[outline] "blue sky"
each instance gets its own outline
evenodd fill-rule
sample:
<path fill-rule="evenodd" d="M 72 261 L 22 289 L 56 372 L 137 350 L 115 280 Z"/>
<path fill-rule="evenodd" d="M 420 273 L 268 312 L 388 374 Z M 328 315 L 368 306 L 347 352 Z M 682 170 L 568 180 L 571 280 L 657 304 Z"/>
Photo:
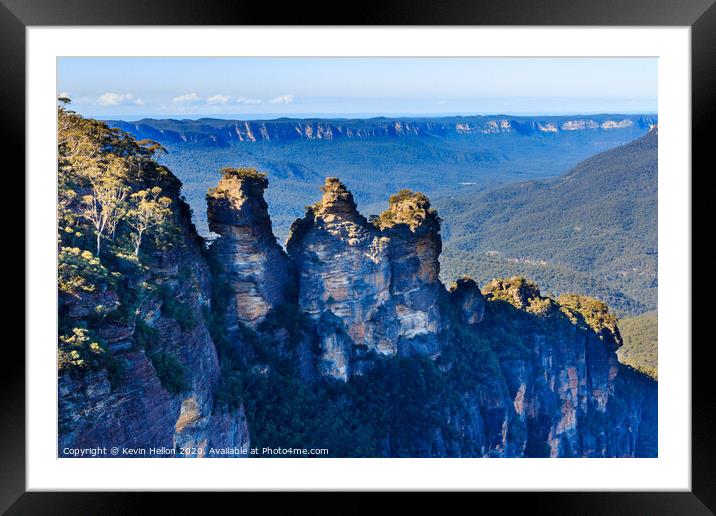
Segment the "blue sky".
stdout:
<path fill-rule="evenodd" d="M 106 57 L 98 58 L 72 57 L 58 59 L 57 93 L 69 95 L 74 110 L 91 117 L 135 119 L 143 116 L 193 118 L 208 116 L 252 119 L 270 117 L 480 114 L 524 114 L 653 113 L 657 112 L 657 58 L 242 58 Z"/>

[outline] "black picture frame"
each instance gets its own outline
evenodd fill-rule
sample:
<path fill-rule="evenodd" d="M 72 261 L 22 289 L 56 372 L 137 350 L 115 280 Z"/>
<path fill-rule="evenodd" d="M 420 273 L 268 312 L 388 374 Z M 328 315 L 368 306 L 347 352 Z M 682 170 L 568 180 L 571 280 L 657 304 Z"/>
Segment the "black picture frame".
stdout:
<path fill-rule="evenodd" d="M 383 1 L 378 5 L 285 3 L 279 8 L 271 3 L 221 0 L 185 1 L 159 0 L 0 0 L 0 99 L 4 149 L 21 160 L 15 167 L 5 167 L 7 181 L 11 171 L 18 183 L 24 166 L 25 132 L 25 30 L 28 26 L 179 25 L 420 25 L 691 26 L 692 55 L 692 168 L 706 174 L 712 170 L 710 127 L 716 119 L 716 0 L 628 0 L 595 2 L 591 0 L 506 0 L 435 2 Z M 692 342 L 692 488 L 691 492 L 527 493 L 479 494 L 502 506 L 521 507 L 532 514 L 713 514 L 716 509 L 716 493 L 714 389 L 711 379 L 711 338 Z M 3 380 L 0 425 L 3 447 L 0 457 L 0 510 L 8 509 L 7 514 L 126 514 L 147 512 L 149 502 L 159 501 L 167 512 L 170 504 L 179 504 L 184 510 L 197 503 L 206 508 L 205 501 L 195 495 L 119 493 L 25 493 L 25 354 L 20 346 L 7 339 L 3 351 Z M 265 512 L 288 510 L 282 496 L 261 500 Z M 692 320 L 704 320 L 694 302 Z M 358 507 L 363 501 L 354 500 L 342 507 Z M 684 281 L 691 283 L 691 271 L 684 272 Z M 321 501 L 320 505 L 336 507 L 332 501 Z M 422 495 L 411 499 L 423 503 Z M 26 276 L 33 272 L 23 265 Z M 240 494 L 244 504 L 248 494 Z"/>

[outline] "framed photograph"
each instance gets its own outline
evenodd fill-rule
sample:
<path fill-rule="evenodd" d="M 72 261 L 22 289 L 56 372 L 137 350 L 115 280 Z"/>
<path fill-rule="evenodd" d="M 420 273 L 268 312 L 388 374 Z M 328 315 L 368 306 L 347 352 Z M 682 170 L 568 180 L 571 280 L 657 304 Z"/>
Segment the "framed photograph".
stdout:
<path fill-rule="evenodd" d="M 244 3 L 37 1 L 2 0 L 0 7 L 6 151 L 25 163 L 25 350 L 8 345 L 1 507 L 11 514 L 99 512 L 124 514 L 145 506 L 140 492 L 227 491 L 441 491 L 500 492 L 530 509 L 597 514 L 711 514 L 716 506 L 708 346 L 692 340 L 692 169 L 705 166 L 707 133 L 714 116 L 716 7 L 708 0 L 675 5 L 628 0 L 617 7 L 580 2 L 402 5 L 397 1 L 357 11 L 353 20 L 314 16 L 315 7 L 261 8 Z"/>

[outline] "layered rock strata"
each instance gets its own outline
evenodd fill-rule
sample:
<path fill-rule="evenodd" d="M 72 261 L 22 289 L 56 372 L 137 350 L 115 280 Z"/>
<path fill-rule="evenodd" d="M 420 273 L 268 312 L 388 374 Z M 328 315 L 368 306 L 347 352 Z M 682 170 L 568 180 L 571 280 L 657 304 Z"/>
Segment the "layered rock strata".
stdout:
<path fill-rule="evenodd" d="M 298 304 L 315 321 L 321 350 L 320 369 L 326 375 L 347 380 L 356 369 L 360 369 L 360 356 L 372 351 L 382 355 L 395 355 L 397 351 L 397 340 L 400 330 L 390 290 L 392 272 L 389 260 L 388 239 L 358 212 L 351 193 L 335 178 L 327 178 L 321 201 L 308 208 L 306 216 L 293 224 L 287 244 L 287 250 L 298 270 Z"/>
<path fill-rule="evenodd" d="M 390 293 L 396 308 L 396 314 L 399 325 L 399 343 L 404 354 L 416 353 L 435 357 L 440 353 L 437 336 L 443 329 L 443 319 L 439 307 L 439 300 L 445 297 L 445 288 L 439 279 L 440 265 L 438 260 L 442 249 L 440 233 L 440 220 L 425 195 L 407 190 L 402 190 L 389 199 L 389 208 L 375 221 L 389 241 L 389 259 L 391 267 Z"/>
<path fill-rule="evenodd" d="M 265 176 L 250 169 L 225 169 L 217 187 L 210 190 L 207 195 L 208 218 L 210 230 L 220 236 L 211 245 L 210 252 L 233 292 L 233 298 L 228 310 L 230 324 L 234 329 L 239 322 L 255 328 L 264 319 L 271 309 L 287 301 L 287 291 L 290 278 L 288 258 L 273 234 L 267 205 L 262 194 L 269 183 Z"/>

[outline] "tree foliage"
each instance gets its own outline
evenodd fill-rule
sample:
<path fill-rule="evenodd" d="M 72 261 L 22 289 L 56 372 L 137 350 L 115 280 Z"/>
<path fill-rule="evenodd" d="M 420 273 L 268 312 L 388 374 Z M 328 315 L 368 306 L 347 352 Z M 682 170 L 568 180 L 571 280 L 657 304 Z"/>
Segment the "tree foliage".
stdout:
<path fill-rule="evenodd" d="M 58 214 L 57 220 L 59 315 L 59 368 L 76 371 L 105 366 L 112 375 L 120 369 L 101 337 L 103 325 L 108 322 L 133 327 L 139 306 L 156 288 L 146 274 L 149 267 L 139 254 L 144 249 L 149 253 L 174 245 L 177 228 L 177 201 L 180 183 L 167 169 L 156 162 L 156 156 L 164 150 L 162 146 L 149 140 L 137 141 L 128 134 L 95 120 L 85 118 L 69 109 L 69 98 L 58 101 Z M 168 372 L 176 365 L 171 357 L 157 355 L 158 371 Z M 169 383 L 178 389 L 181 385 L 180 377 L 170 375 Z M 146 234 L 156 237 L 149 243 Z M 181 317 L 183 325 L 189 318 Z"/>
<path fill-rule="evenodd" d="M 138 256 L 144 233 L 155 228 L 161 228 L 171 214 L 170 206 L 171 204 L 171 199 L 165 196 L 160 196 L 162 192 L 161 187 L 155 186 L 153 188 L 136 192 L 131 195 L 131 202 L 126 214 L 127 218 L 127 222 L 134 230 L 130 237 L 134 245 L 134 250 L 135 256 Z"/>

